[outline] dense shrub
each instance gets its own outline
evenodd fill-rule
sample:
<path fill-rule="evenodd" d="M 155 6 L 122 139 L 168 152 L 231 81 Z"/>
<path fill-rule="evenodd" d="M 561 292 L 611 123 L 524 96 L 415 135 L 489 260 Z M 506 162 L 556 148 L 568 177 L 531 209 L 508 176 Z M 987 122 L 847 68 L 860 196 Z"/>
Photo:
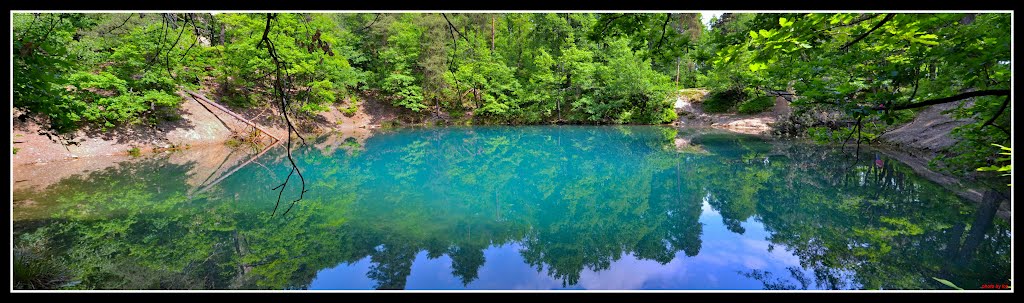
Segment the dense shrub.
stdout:
<path fill-rule="evenodd" d="M 747 99 L 747 95 L 742 88 L 729 88 L 729 89 L 718 91 L 712 91 L 702 103 L 702 108 L 705 112 L 714 113 L 720 113 L 732 111 L 739 102 Z"/>
<path fill-rule="evenodd" d="M 746 114 L 754 114 L 762 112 L 769 110 L 774 106 L 776 97 L 772 96 L 760 96 L 747 100 L 739 104 L 738 108 L 738 112 Z"/>

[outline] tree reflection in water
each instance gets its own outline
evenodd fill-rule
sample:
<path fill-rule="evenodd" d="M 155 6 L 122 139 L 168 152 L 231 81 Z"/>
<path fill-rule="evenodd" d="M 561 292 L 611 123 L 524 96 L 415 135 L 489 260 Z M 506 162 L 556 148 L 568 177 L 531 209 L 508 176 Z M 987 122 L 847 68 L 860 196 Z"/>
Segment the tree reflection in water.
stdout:
<path fill-rule="evenodd" d="M 943 288 L 930 277 L 941 277 L 967 288 L 1009 279 L 1009 228 L 1005 220 L 994 219 L 999 192 L 978 207 L 921 178 L 906 166 L 868 151 L 851 161 L 849 152 L 791 141 L 768 141 L 752 136 L 645 126 L 599 127 L 556 126 L 511 128 L 494 127 L 409 129 L 382 132 L 360 142 L 327 136 L 293 152 L 309 183 L 305 199 L 286 216 L 269 216 L 276 193 L 265 186 L 290 168 L 279 148 L 208 189 L 189 198 L 190 187 L 186 179 L 193 164 L 173 164 L 158 157 L 66 179 L 39 192 L 17 191 L 14 198 L 38 200 L 45 218 L 18 216 L 28 210 L 16 207 L 14 215 L 18 247 L 44 247 L 81 277 L 79 288 L 266 289 L 307 288 L 321 269 L 370 258 L 368 276 L 378 289 L 405 289 L 417 254 L 423 250 L 430 259 L 450 257 L 450 274 L 466 286 L 479 279 L 487 248 L 516 242 L 525 263 L 561 282 L 564 288 L 579 284 L 582 271 L 606 271 L 625 255 L 665 265 L 680 256 L 693 257 L 701 253 L 705 225 L 699 222 L 705 203 L 721 215 L 724 226 L 735 234 L 745 234 L 744 222 L 761 222 L 771 244 L 796 256 L 800 264 L 777 273 L 756 269 L 739 272 L 734 279 L 757 279 L 768 289 L 902 289 Z"/>

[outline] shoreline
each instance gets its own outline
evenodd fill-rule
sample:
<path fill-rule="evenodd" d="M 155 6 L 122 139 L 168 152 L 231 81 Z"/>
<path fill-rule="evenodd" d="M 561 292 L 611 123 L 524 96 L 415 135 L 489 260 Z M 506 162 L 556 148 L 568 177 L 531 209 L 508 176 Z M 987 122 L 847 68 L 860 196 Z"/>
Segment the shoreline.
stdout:
<path fill-rule="evenodd" d="M 241 121 L 227 119 L 204 108 L 196 101 L 185 100 L 182 104 L 182 119 L 152 127 L 130 126 L 108 132 L 97 132 L 93 130 L 80 130 L 73 134 L 78 142 L 71 146 L 54 141 L 44 130 L 38 121 L 18 119 L 15 112 L 12 133 L 16 141 L 15 147 L 21 147 L 18 154 L 11 155 L 12 172 L 18 172 L 11 181 L 12 187 L 24 188 L 52 184 L 54 178 L 62 179 L 74 175 L 102 169 L 149 156 L 197 149 L 207 151 L 233 149 L 226 144 L 236 136 Z M 698 109 L 671 123 L 653 124 L 568 123 L 559 121 L 529 124 L 471 124 L 464 121 L 450 121 L 427 118 L 418 123 L 404 122 L 396 110 L 377 100 L 365 98 L 355 115 L 343 115 L 335 105 L 327 111 L 319 114 L 310 122 L 313 131 L 304 132 L 303 136 L 318 136 L 330 133 L 340 133 L 364 142 L 377 129 L 397 127 L 498 126 L 524 127 L 531 126 L 572 125 L 604 127 L 625 126 L 665 126 L 680 129 L 691 128 L 708 128 L 743 134 L 761 136 L 771 140 L 769 133 L 778 118 L 778 110 L 757 114 L 707 114 Z M 928 168 L 929 154 L 925 151 L 909 151 L 910 146 L 893 146 L 884 142 L 867 145 L 911 167 L 915 173 L 952 191 L 960 197 L 977 203 L 983 199 L 983 189 L 964 186 L 964 180 L 945 173 L 936 172 Z M 279 135 L 284 136 L 284 129 L 274 124 L 269 116 L 264 116 L 260 109 L 239 110 L 240 115 Z M 1012 213 L 1007 202 L 999 206 L 998 216 L 1007 219 Z M 63 167 L 58 174 L 46 169 L 54 166 Z M 137 154 L 133 156 L 129 149 L 137 148 Z"/>
<path fill-rule="evenodd" d="M 247 160 L 258 160 L 259 156 L 252 149 L 239 146 L 230 146 L 221 142 L 220 144 L 210 143 L 177 150 L 167 150 L 145 154 L 137 157 L 126 154 L 97 155 L 39 163 L 31 163 L 12 166 L 12 192 L 33 192 L 44 191 L 53 185 L 69 178 L 84 177 L 92 173 L 106 170 L 123 165 L 130 165 L 158 159 L 164 159 L 173 163 L 193 163 L 193 168 L 189 170 L 187 179 L 191 185 L 198 187 L 204 176 L 213 176 L 217 179 L 231 173 L 226 168 L 235 167 Z M 910 167 L 915 174 L 944 188 L 969 203 L 982 204 L 985 192 L 991 188 L 978 183 L 971 184 L 960 178 L 934 171 L 927 167 L 927 159 L 880 144 L 871 144 L 863 146 L 877 151 L 892 159 Z M 355 128 L 348 127 L 334 129 L 309 137 L 329 136 L 326 141 L 311 145 L 322 151 L 343 149 L 347 142 L 354 138 L 359 146 L 365 146 L 366 140 L 380 127 Z M 775 140 L 768 135 L 743 133 L 725 127 L 717 126 L 633 125 L 617 125 L 620 126 L 651 126 L 672 127 L 677 130 L 701 128 L 761 137 L 767 140 Z M 1003 200 L 996 206 L 995 215 L 999 219 L 1012 220 L 1012 207 L 1009 200 Z M 12 200 L 12 206 L 33 208 L 37 201 L 24 200 Z M 490 127 L 502 125 L 453 125 L 457 127 Z M 442 127 L 434 125 L 407 125 L 400 127 Z M 579 126 L 608 127 L 608 125 L 581 125 Z M 676 144 L 680 144 L 678 136 Z"/>

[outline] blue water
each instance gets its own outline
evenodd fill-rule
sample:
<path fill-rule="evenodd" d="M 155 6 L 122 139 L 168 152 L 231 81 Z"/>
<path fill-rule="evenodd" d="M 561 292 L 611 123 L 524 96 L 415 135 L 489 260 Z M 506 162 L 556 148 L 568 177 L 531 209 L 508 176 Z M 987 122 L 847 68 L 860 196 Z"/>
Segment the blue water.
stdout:
<path fill-rule="evenodd" d="M 910 168 L 871 149 L 853 150 L 701 129 L 679 129 L 657 126 L 412 127 L 379 131 L 367 138 L 335 134 L 312 139 L 292 152 L 303 178 L 293 174 L 282 145 L 276 146 L 247 165 L 238 160 L 217 171 L 238 170 L 213 183 L 221 175 L 198 172 L 199 163 L 172 159 L 183 155 L 154 155 L 84 175 L 73 176 L 45 188 L 15 191 L 14 200 L 34 200 L 33 205 L 14 207 L 16 246 L 43 251 L 75 276 L 69 288 L 152 289 L 840 289 L 945 289 L 933 277 L 943 278 L 967 289 L 1009 282 L 1011 237 L 1007 221 L 995 216 L 996 204 L 970 202 L 915 174 Z M 279 202 L 275 187 L 289 179 Z M 302 184 L 304 179 L 306 193 L 296 203 Z"/>
<path fill-rule="evenodd" d="M 706 211 L 701 215 L 700 222 L 705 225 L 704 244 L 703 249 L 709 251 L 690 258 L 681 252 L 675 254 L 673 260 L 666 264 L 651 260 L 641 260 L 632 255 L 625 255 L 604 271 L 583 270 L 579 284 L 566 287 L 558 280 L 525 264 L 519 252 L 523 247 L 517 243 L 491 246 L 484 250 L 484 259 L 488 261 L 480 269 L 478 279 L 465 285 L 457 278 L 449 273 L 452 263 L 451 257 L 444 256 L 434 259 L 427 258 L 426 252 L 420 252 L 412 264 L 411 274 L 407 279 L 406 289 L 470 289 L 499 290 L 503 289 L 524 290 L 549 289 L 704 289 L 711 290 L 762 289 L 762 283 L 756 279 L 738 276 L 739 272 L 758 270 L 789 273 L 787 267 L 799 267 L 799 260 L 794 255 L 783 250 L 766 251 L 768 242 L 763 239 L 767 234 L 758 222 L 744 223 L 750 234 L 744 236 L 729 232 L 721 223 L 722 216 L 705 204 Z M 372 264 L 368 257 L 353 263 L 347 263 L 320 271 L 310 285 L 309 289 L 343 290 L 358 289 L 374 289 L 375 283 L 365 275 Z"/>

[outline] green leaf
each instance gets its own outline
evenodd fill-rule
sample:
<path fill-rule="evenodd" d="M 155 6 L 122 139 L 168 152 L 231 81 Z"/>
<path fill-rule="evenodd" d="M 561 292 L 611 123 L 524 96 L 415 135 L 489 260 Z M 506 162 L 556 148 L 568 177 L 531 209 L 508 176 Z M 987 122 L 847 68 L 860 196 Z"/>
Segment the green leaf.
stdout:
<path fill-rule="evenodd" d="M 960 290 L 964 290 L 951 282 L 947 280 L 942 279 L 935 277 L 931 277 L 935 280 L 943 284 L 955 289 Z"/>
<path fill-rule="evenodd" d="M 752 30 L 749 32 L 749 36 L 750 35 L 752 39 L 757 39 L 758 37 L 758 36 L 757 32 L 756 32 Z"/>
<path fill-rule="evenodd" d="M 788 27 L 792 25 L 793 25 L 794 22 L 792 21 L 788 21 L 788 19 L 783 17 L 779 19 L 779 23 L 781 27 Z"/>

